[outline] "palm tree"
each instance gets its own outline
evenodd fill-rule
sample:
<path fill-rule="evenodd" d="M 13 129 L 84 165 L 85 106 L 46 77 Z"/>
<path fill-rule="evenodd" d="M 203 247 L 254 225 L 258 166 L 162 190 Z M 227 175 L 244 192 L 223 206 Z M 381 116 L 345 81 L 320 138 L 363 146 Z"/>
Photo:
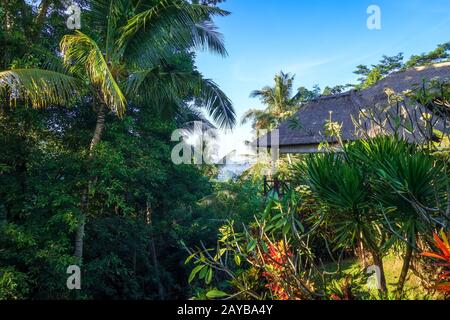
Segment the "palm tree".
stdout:
<path fill-rule="evenodd" d="M 129 102 L 152 104 L 162 108 L 169 105 L 182 110 L 185 105 L 182 98 L 191 95 L 195 106 L 202 106 L 221 128 L 231 128 L 235 123 L 235 115 L 231 102 L 212 80 L 204 79 L 198 71 L 174 69 L 168 61 L 181 52 L 193 49 L 206 49 L 221 55 L 227 55 L 222 39 L 211 20 L 212 15 L 224 16 L 229 13 L 213 6 L 190 3 L 184 0 L 92 0 L 89 9 L 83 19 L 91 22 L 88 33 L 79 31 L 63 37 L 60 46 L 64 64 L 53 70 L 31 69 L 12 70 L 0 72 L 0 89 L 6 90 L 10 101 L 19 99 L 26 100 L 34 107 L 39 108 L 54 105 L 68 105 L 73 103 L 77 95 L 89 95 L 97 120 L 89 148 L 89 158 L 94 157 L 94 150 L 100 141 L 105 125 L 106 111 L 122 117 Z M 75 239 L 75 256 L 81 263 L 83 255 L 83 239 L 90 184 L 83 194 L 81 204 L 81 213 Z"/>
<path fill-rule="evenodd" d="M 250 95 L 251 98 L 259 98 L 263 104 L 267 105 L 266 110 L 251 109 L 246 112 L 242 118 L 241 124 L 245 124 L 251 120 L 253 123 L 253 128 L 257 130 L 265 129 L 267 130 L 271 130 L 278 126 L 280 122 L 292 116 L 299 108 L 300 97 L 299 93 L 293 96 L 293 83 L 295 76 L 281 72 L 274 77 L 275 84 L 273 88 L 268 86 L 260 90 L 253 91 Z"/>

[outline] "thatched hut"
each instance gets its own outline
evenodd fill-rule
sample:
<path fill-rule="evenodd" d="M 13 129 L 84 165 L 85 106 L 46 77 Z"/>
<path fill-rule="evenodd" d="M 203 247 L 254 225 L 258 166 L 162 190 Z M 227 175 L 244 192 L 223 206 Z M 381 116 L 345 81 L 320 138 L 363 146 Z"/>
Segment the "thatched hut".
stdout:
<path fill-rule="evenodd" d="M 450 79 L 450 62 L 446 62 L 427 66 L 414 68 L 392 74 L 380 81 L 372 87 L 361 90 L 353 90 L 340 94 L 329 96 L 323 96 L 307 104 L 290 119 L 281 124 L 278 129 L 280 153 L 310 153 L 317 152 L 321 143 L 327 141 L 331 144 L 337 143 L 336 137 L 327 137 L 324 128 L 326 121 L 330 120 L 342 125 L 341 136 L 343 141 L 352 141 L 361 138 L 364 134 L 375 135 L 379 130 L 372 124 L 363 123 L 359 125 L 355 120 L 361 120 L 361 114 L 366 110 L 377 111 L 379 116 L 383 117 L 382 112 L 388 112 L 384 107 L 393 103 L 388 93 L 401 93 L 421 86 L 424 82 L 434 79 L 441 81 L 446 81 Z M 258 146 L 272 148 L 272 140 L 274 133 L 272 132 L 257 140 Z M 414 126 L 418 126 L 418 119 L 424 110 L 415 111 Z M 449 124 L 438 123 L 445 130 L 450 130 Z M 414 135 L 410 135 L 409 139 L 418 139 Z M 361 132 L 361 127 L 365 127 L 365 132 Z M 408 114 L 411 110 L 402 110 Z"/>

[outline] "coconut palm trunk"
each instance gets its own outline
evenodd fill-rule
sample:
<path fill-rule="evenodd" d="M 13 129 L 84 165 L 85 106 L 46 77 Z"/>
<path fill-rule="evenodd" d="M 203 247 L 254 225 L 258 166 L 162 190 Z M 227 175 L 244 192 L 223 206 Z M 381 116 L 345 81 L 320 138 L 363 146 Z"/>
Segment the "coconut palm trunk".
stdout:
<path fill-rule="evenodd" d="M 82 196 L 81 205 L 81 214 L 79 219 L 79 223 L 78 227 L 76 231 L 75 240 L 75 256 L 80 264 L 82 263 L 83 255 L 83 250 L 85 230 L 86 219 L 86 215 L 89 205 L 89 192 L 91 187 L 92 181 L 89 181 L 87 188 Z M 97 146 L 101 139 L 102 134 L 104 130 L 105 122 L 105 109 L 104 105 L 100 105 L 100 107 L 97 113 L 97 120 L 95 130 L 93 136 L 91 140 L 89 151 L 89 160 L 93 159 L 95 147 Z"/>
<path fill-rule="evenodd" d="M 98 143 L 100 142 L 102 134 L 104 130 L 105 122 L 105 108 L 103 104 L 102 104 L 97 112 L 97 120 L 95 130 L 90 145 L 90 149 L 89 158 L 91 159 L 93 156 L 93 152 Z"/>

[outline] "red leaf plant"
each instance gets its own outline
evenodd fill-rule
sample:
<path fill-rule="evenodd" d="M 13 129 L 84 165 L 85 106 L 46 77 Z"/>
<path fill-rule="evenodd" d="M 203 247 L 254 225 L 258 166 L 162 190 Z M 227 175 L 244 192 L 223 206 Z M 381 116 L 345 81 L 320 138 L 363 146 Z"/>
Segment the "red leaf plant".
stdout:
<path fill-rule="evenodd" d="M 428 252 L 422 253 L 422 255 L 428 257 L 436 259 L 445 262 L 436 263 L 435 266 L 444 268 L 442 272 L 439 276 L 440 283 L 435 286 L 435 290 L 436 289 L 447 294 L 450 293 L 450 246 L 449 242 L 450 236 L 450 232 L 447 236 L 444 232 L 441 232 L 441 238 L 434 232 L 434 241 L 435 245 L 439 250 L 441 252 Z"/>
<path fill-rule="evenodd" d="M 265 268 L 264 272 L 262 273 L 263 277 L 267 280 L 268 284 L 266 286 L 272 293 L 275 298 L 279 300 L 290 300 L 290 294 L 286 289 L 287 285 L 286 272 L 288 268 L 289 258 L 293 256 L 288 245 L 285 245 L 284 241 L 280 241 L 274 244 L 270 243 L 268 246 L 268 252 L 263 255 L 263 257 Z"/>

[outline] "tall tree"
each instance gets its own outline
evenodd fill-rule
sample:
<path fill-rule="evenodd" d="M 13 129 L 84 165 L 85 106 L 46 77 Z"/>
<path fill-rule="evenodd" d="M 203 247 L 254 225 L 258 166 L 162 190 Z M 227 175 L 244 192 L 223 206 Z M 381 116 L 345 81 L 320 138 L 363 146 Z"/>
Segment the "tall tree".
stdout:
<path fill-rule="evenodd" d="M 408 68 L 436 63 L 448 61 L 450 60 L 450 42 L 446 42 L 437 46 L 437 48 L 427 53 L 423 53 L 419 55 L 413 55 L 405 64 L 405 68 Z"/>
<path fill-rule="evenodd" d="M 363 89 L 373 85 L 390 74 L 394 72 L 405 70 L 409 68 L 433 64 L 443 62 L 450 61 L 450 42 L 445 42 L 447 43 L 440 44 L 433 50 L 427 53 L 423 53 L 419 55 L 413 55 L 405 63 L 403 52 L 393 56 L 383 55 L 382 59 L 376 64 L 369 67 L 365 65 L 358 65 L 354 73 L 360 76 L 358 79 L 358 84 L 353 86 L 357 89 Z"/>
<path fill-rule="evenodd" d="M 120 117 L 124 114 L 128 101 L 138 101 L 144 94 L 162 107 L 161 101 L 181 102 L 183 95 L 191 92 L 221 127 L 233 127 L 235 120 L 234 111 L 230 101 L 211 80 L 205 79 L 196 71 L 186 72 L 172 69 L 166 61 L 171 59 L 178 50 L 207 49 L 222 55 L 226 54 L 221 37 L 211 20 L 214 15 L 226 16 L 228 12 L 207 5 L 193 4 L 183 0 L 160 0 L 138 1 L 112 0 L 96 0 L 90 2 L 89 10 L 86 14 L 86 21 L 92 22 L 88 28 L 63 37 L 61 44 L 61 52 L 65 63 L 56 70 L 22 69 L 0 72 L 0 87 L 8 92 L 10 98 L 28 100 L 35 107 L 46 107 L 52 105 L 68 105 L 73 103 L 75 93 L 87 95 L 97 116 L 96 126 L 89 147 L 88 158 L 92 159 L 105 127 L 105 118 L 108 111 Z M 81 201 L 81 213 L 75 239 L 75 256 L 82 262 L 84 229 L 89 201 L 90 186 L 87 186 Z M 163 87 L 156 87 L 153 80 L 163 78 L 171 80 L 170 84 Z"/>
<path fill-rule="evenodd" d="M 245 124 L 250 121 L 252 121 L 253 127 L 258 130 L 263 129 L 271 130 L 278 126 L 280 122 L 292 116 L 298 109 L 301 94 L 293 95 L 293 83 L 295 76 L 288 73 L 286 74 L 281 71 L 274 79 L 275 85 L 272 87 L 267 86 L 260 90 L 256 90 L 251 93 L 250 97 L 255 98 L 259 98 L 263 104 L 267 106 L 265 110 L 249 109 L 242 118 L 241 124 Z"/>
<path fill-rule="evenodd" d="M 358 78 L 359 83 L 355 88 L 365 88 L 369 87 L 385 77 L 390 74 L 399 70 L 404 66 L 403 61 L 403 53 L 400 53 L 394 56 L 388 56 L 384 55 L 377 65 L 376 63 L 370 67 L 363 65 L 358 65 L 354 73 L 360 76 L 359 80 Z"/>

